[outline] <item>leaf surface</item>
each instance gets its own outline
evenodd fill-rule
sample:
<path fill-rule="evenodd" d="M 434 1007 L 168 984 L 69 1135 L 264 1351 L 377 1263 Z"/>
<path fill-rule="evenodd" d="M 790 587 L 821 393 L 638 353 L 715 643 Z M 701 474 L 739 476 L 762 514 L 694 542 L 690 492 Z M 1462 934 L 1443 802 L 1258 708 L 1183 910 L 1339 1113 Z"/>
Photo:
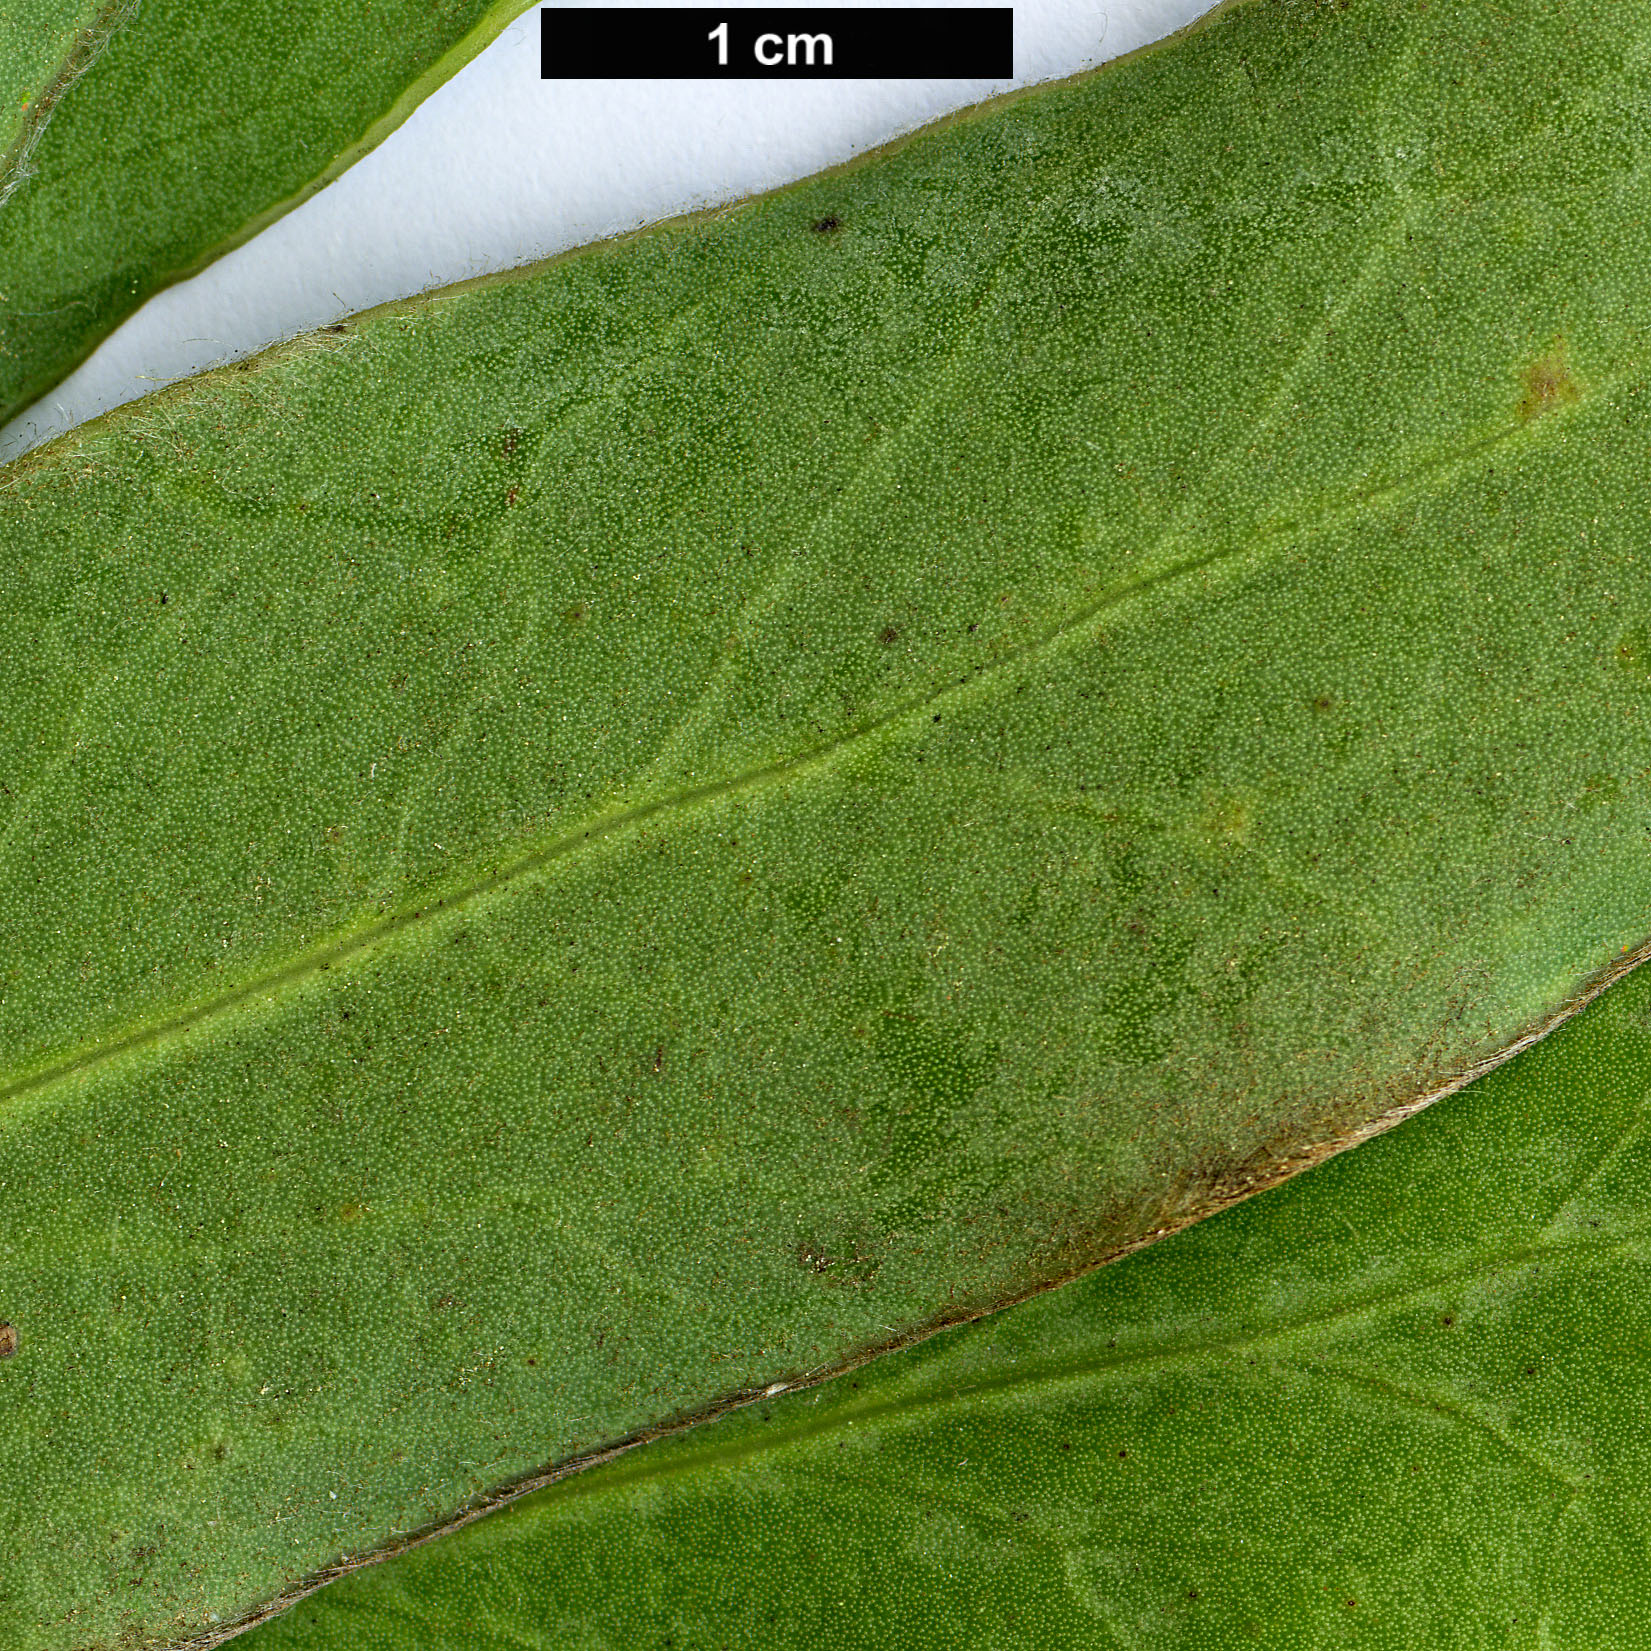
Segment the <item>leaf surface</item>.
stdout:
<path fill-rule="evenodd" d="M 1050 1647 L 1595 1647 L 1636 1643 L 1651 1605 L 1643 1548 L 1651 1507 L 1651 1139 L 1651 976 L 1640 972 L 1538 1047 L 1386 1138 L 1093 1276 L 808 1392 L 786 1395 L 566 1481 L 458 1533 L 345 1578 L 248 1636 L 245 1651 L 411 1651 L 450 1646 L 851 1648 Z"/>
<path fill-rule="evenodd" d="M 125 8 L 118 0 L 113 8 L 103 0 L 5 0 L 0 7 L 0 194 L 10 192 L 29 146 L 76 72 L 107 38 L 108 29 Z"/>
<path fill-rule="evenodd" d="M 864 163 L 749 203 L 367 317 L 120 411 L 9 468 L 0 500 L 7 644 L 0 658 L 0 1168 L 11 1357 L 0 1361 L 0 1464 L 16 1510 L 1 1558 L 18 1643 L 57 1647 L 211 1630 L 329 1566 L 569 1461 L 1013 1300 L 1294 1172 L 1494 1062 L 1633 955 L 1651 928 L 1644 729 L 1651 700 L 1643 136 L 1639 24 L 1616 8 L 1237 5 L 1165 50 L 944 123 Z"/>
<path fill-rule="evenodd" d="M 215 0 L 209 5 L 136 5 L 133 0 L 8 0 L 0 15 L 0 92 L 11 98 L 0 117 L 0 425 L 9 420 L 78 365 L 103 337 L 157 291 L 193 273 L 314 193 L 395 129 L 428 94 L 464 66 L 524 8 L 521 0 Z"/>

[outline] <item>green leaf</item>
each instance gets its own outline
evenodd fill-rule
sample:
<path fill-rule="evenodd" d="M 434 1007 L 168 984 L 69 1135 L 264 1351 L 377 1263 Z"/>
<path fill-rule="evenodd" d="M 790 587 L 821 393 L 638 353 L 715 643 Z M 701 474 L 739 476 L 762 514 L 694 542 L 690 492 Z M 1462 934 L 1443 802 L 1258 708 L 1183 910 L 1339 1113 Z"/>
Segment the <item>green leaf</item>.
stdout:
<path fill-rule="evenodd" d="M 855 1648 L 1054 1647 L 1597 1647 L 1637 1643 L 1648 1612 L 1645 1535 L 1651 1523 L 1651 1140 L 1651 976 L 1642 971 L 1539 1047 L 1383 1140 L 1096 1275 L 809 1392 L 791 1394 L 577 1476 L 449 1537 L 345 1578 L 251 1635 L 245 1651 L 414 1651 L 440 1646 Z"/>
<path fill-rule="evenodd" d="M 1165 50 L 941 124 L 864 163 L 733 208 L 379 313 L 119 411 L 7 469 L 0 514 L 8 576 L 0 680 L 0 1177 L 12 1357 L 0 1361 L 0 1471 L 16 1513 L 0 1564 L 21 1644 L 76 1647 L 223 1625 L 312 1574 L 546 1469 L 1016 1299 L 1293 1173 L 1494 1063 L 1622 965 L 1651 929 L 1644 728 L 1651 707 L 1644 163 L 1642 30 L 1615 7 L 1251 4 Z"/>
<path fill-rule="evenodd" d="M 59 99 L 106 42 L 109 32 L 129 8 L 124 0 L 56 0 L 5 0 L 0 6 L 0 199 L 12 192 L 38 135 L 48 121 Z"/>
<path fill-rule="evenodd" d="M 0 118 L 0 425 L 77 367 L 103 337 L 155 293 L 235 247 L 332 180 L 400 125 L 420 102 L 473 58 L 524 7 L 523 0 L 378 0 L 365 5 L 329 0 L 221 0 L 210 6 L 109 1 L 96 7 L 68 0 L 0 0 L 0 93 L 9 99 Z"/>

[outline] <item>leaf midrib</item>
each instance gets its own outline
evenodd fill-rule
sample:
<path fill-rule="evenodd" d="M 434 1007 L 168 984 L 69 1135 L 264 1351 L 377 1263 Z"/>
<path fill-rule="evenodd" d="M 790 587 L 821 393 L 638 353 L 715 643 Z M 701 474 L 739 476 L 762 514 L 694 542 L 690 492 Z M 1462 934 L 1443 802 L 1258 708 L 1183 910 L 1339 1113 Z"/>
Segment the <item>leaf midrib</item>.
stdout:
<path fill-rule="evenodd" d="M 1261 524 L 1247 537 L 1118 583 L 1083 606 L 966 675 L 912 698 L 813 749 L 595 818 L 523 854 L 497 870 L 325 942 L 243 984 L 97 1044 L 73 1056 L 0 1080 L 0 1107 L 32 1097 L 126 1056 L 161 1044 L 268 996 L 271 1000 L 413 928 L 465 910 L 555 862 L 614 839 L 657 818 L 807 776 L 880 734 L 1001 677 L 1006 671 L 1058 650 L 1099 618 L 1181 580 L 1220 567 L 1229 571 L 1285 542 L 1330 526 L 1346 514 L 1385 506 L 1440 480 L 1520 437 L 1532 438 L 1584 414 L 1579 408 L 1558 408 L 1530 424 L 1514 423 L 1381 483 L 1336 499 L 1308 517 Z M 1620 375 L 1612 375 L 1587 399 L 1586 408 L 1600 407 Z M 1174 528 L 1159 537 L 1158 548 L 1175 537 Z"/>

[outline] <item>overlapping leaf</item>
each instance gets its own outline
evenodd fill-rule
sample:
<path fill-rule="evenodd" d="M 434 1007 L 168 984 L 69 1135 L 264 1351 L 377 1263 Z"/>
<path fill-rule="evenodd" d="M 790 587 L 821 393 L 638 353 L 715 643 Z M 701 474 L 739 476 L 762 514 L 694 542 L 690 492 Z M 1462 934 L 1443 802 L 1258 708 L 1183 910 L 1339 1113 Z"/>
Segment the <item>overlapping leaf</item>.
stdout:
<path fill-rule="evenodd" d="M 1637 1644 L 1651 1604 L 1643 1547 L 1651 1512 L 1651 1142 L 1651 979 L 1638 974 L 1537 1048 L 1379 1142 L 1083 1281 L 808 1392 L 788 1395 L 566 1481 L 499 1515 L 332 1586 L 245 1639 L 246 1651 L 423 1651 L 427 1648 L 709 1646 L 747 1648 L 1141 1647 L 1595 1647 Z"/>
<path fill-rule="evenodd" d="M 1168 50 L 944 124 L 873 160 L 749 204 L 356 322 L 119 413 L 11 468 L 0 511 L 9 578 L 0 664 L 0 1237 L 16 1352 L 0 1365 L 8 1631 L 30 1647 L 215 1631 L 310 1575 L 566 1461 L 1000 1304 L 1286 1175 L 1492 1062 L 1632 954 L 1651 927 L 1644 730 L 1650 699 L 1644 133 L 1639 19 L 1603 6 L 1425 7 L 1239 4 Z"/>
<path fill-rule="evenodd" d="M 7 421 L 76 366 L 105 335 L 153 293 L 200 268 L 318 189 L 395 129 L 428 93 L 462 67 L 523 8 L 520 0 L 385 0 L 346 5 L 337 0 L 216 0 L 212 5 L 135 4 L 133 0 L 8 0 L 0 14 L 0 160 L 0 424 Z"/>

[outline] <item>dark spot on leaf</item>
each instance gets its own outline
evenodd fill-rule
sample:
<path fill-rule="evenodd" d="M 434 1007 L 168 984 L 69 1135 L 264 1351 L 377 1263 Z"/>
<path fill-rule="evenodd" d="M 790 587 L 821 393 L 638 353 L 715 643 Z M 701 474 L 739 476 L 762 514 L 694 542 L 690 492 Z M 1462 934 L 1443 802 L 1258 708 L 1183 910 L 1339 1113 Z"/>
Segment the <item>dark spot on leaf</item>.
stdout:
<path fill-rule="evenodd" d="M 838 1288 L 857 1288 L 872 1284 L 881 1268 L 881 1259 L 873 1251 L 867 1234 L 852 1232 L 845 1228 L 828 1241 L 817 1235 L 800 1241 L 794 1253 L 797 1265 L 821 1279 L 822 1283 Z"/>
<path fill-rule="evenodd" d="M 9 1358 L 16 1353 L 18 1345 L 18 1334 L 14 1326 L 10 1322 L 0 1321 L 0 1359 Z"/>
<path fill-rule="evenodd" d="M 1444 1315 L 1441 1321 L 1445 1327 L 1451 1327 L 1454 1323 L 1454 1318 L 1449 1315 Z"/>
<path fill-rule="evenodd" d="M 829 214 L 813 222 L 812 228 L 815 234 L 828 235 L 839 230 L 841 226 L 840 219 L 834 214 Z"/>
<path fill-rule="evenodd" d="M 881 633 L 879 639 L 885 646 L 894 644 L 899 638 L 899 631 L 892 625 L 887 625 Z"/>
<path fill-rule="evenodd" d="M 166 593 L 164 591 L 160 593 L 160 605 L 167 605 L 168 598 Z"/>
<path fill-rule="evenodd" d="M 1615 655 L 1619 665 L 1638 676 L 1651 676 L 1651 631 L 1641 624 L 1624 632 L 1617 642 L 1615 649 Z"/>
<path fill-rule="evenodd" d="M 1580 389 L 1564 359 L 1563 345 L 1557 342 L 1551 349 L 1525 369 L 1521 377 L 1523 394 L 1517 408 L 1517 414 L 1521 422 L 1529 422 L 1554 408 L 1576 402 L 1580 396 Z"/>

